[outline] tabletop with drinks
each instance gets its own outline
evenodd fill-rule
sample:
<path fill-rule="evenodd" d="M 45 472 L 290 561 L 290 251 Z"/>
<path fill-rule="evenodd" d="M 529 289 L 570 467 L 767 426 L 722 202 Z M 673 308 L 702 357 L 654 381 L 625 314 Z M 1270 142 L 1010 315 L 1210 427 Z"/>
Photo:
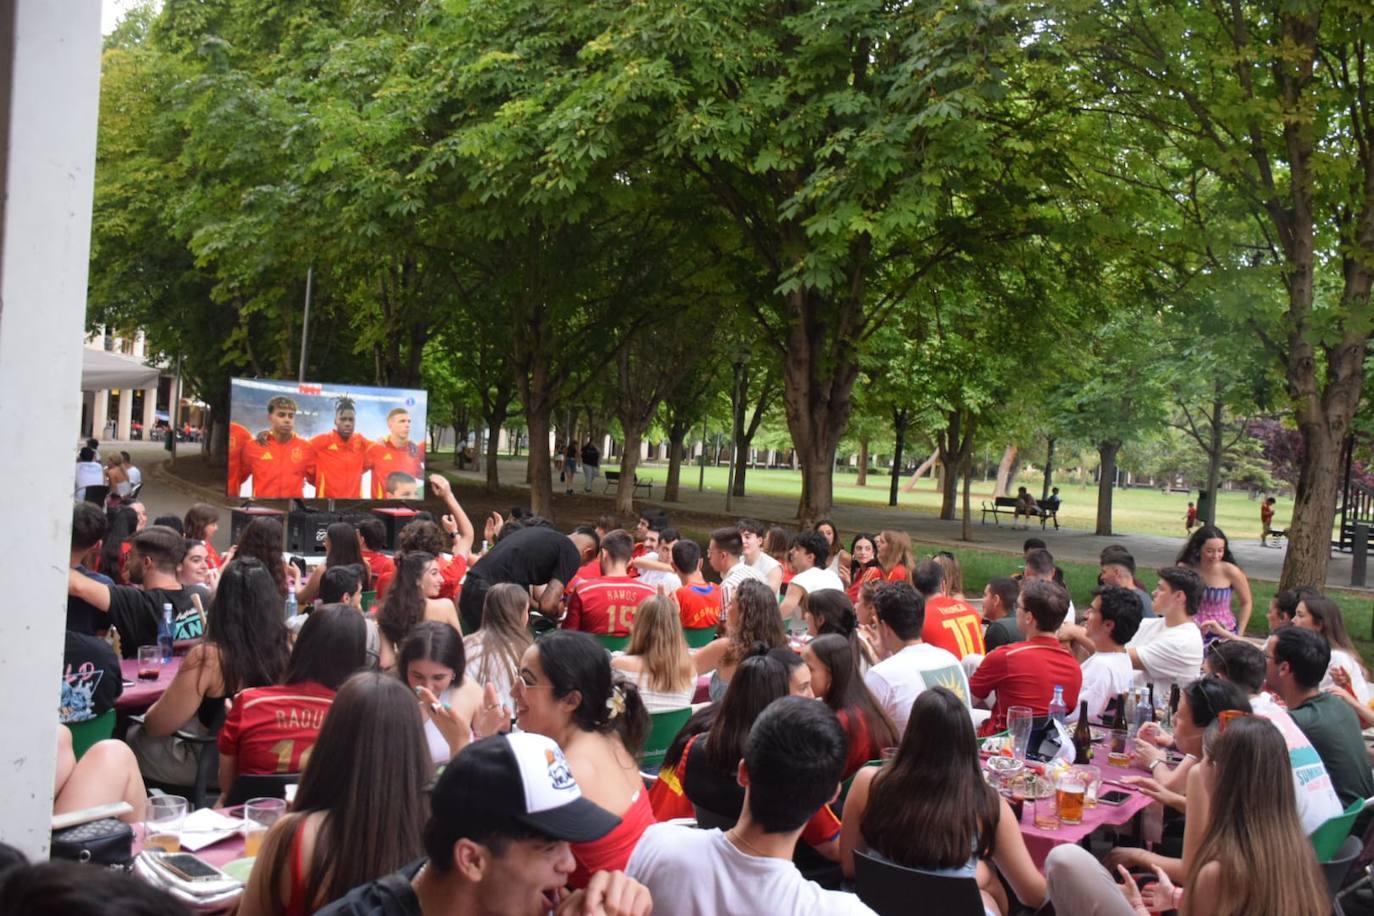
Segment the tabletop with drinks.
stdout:
<path fill-rule="evenodd" d="M 168 689 L 182 662 L 182 656 L 174 656 L 164 661 L 160 656 L 143 658 L 141 653 L 140 658 L 121 660 L 121 672 L 124 682 L 124 690 L 115 703 L 117 711 L 131 713 L 141 711 L 151 706 Z"/>

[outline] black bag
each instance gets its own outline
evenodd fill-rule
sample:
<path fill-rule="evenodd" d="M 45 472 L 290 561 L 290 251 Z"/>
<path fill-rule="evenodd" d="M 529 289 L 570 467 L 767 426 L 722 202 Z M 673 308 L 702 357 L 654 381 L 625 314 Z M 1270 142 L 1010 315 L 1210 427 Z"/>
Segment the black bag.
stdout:
<path fill-rule="evenodd" d="M 51 839 L 51 857 L 84 863 L 88 862 L 100 865 L 129 867 L 132 862 L 133 830 L 129 825 L 115 818 L 104 818 L 53 832 Z"/>

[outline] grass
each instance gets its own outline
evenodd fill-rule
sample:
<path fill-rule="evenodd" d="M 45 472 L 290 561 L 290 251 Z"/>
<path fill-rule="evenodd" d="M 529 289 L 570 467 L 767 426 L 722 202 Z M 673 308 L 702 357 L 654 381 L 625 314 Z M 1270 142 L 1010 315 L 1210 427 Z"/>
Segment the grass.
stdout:
<path fill-rule="evenodd" d="M 1156 489 L 1118 488 L 1113 497 L 1113 527 L 1116 532 L 1184 537 L 1183 521 L 1190 498 L 1196 502 L 1196 494 L 1175 493 L 1165 494 Z M 1232 539 L 1258 539 L 1260 532 L 1259 503 L 1243 491 L 1222 491 L 1218 498 L 1216 522 Z M 1059 483 L 1062 502 L 1059 514 L 1061 524 L 1077 528 L 1094 528 L 1096 518 L 1097 486 L 1066 482 Z M 866 487 L 858 487 L 853 473 L 840 473 L 835 476 L 834 499 L 839 504 L 887 506 L 889 477 L 871 472 Z M 750 468 L 745 481 L 747 494 L 799 498 L 801 483 L 799 471 Z M 899 492 L 899 507 L 918 513 L 937 515 L 941 498 L 932 480 L 924 479 L 911 493 Z M 706 489 L 723 493 L 728 483 L 728 467 L 706 467 L 705 482 Z M 982 500 L 992 499 L 993 481 L 977 481 L 971 487 L 971 501 L 976 515 Z M 660 485 L 667 477 L 667 465 L 652 464 L 638 468 L 638 475 Z M 1286 528 L 1292 503 L 1281 498 L 1276 505 L 1275 528 Z M 683 467 L 681 479 L 683 490 L 695 490 L 699 473 L 698 466 Z M 1041 483 L 1038 479 L 1023 482 L 1038 496 Z"/>

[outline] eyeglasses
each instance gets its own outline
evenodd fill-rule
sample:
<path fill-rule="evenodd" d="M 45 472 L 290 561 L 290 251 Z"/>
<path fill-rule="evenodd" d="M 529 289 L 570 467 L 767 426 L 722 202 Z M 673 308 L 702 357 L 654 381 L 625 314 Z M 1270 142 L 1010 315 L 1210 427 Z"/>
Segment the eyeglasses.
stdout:
<path fill-rule="evenodd" d="M 1225 677 L 1228 673 L 1227 663 L 1219 650 L 1218 645 L 1214 643 L 1207 651 L 1207 658 L 1214 675 Z"/>
<path fill-rule="evenodd" d="M 1236 709 L 1228 709 L 1222 711 L 1218 716 L 1219 728 L 1220 732 L 1224 733 L 1231 722 L 1237 718 L 1248 717 L 1252 716 L 1252 713 Z"/>

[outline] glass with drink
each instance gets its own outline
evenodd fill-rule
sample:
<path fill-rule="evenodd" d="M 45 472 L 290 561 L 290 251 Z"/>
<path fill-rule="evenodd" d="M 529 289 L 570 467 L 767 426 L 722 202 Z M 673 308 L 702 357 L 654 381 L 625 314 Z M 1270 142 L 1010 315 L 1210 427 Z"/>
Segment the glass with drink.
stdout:
<path fill-rule="evenodd" d="M 1120 767 L 1126 767 L 1130 765 L 1130 755 L 1127 749 L 1128 739 L 1128 732 L 1124 729 L 1112 729 L 1110 733 L 1108 763 L 1113 766 Z"/>
<path fill-rule="evenodd" d="M 188 801 L 185 797 L 164 795 L 149 798 L 145 809 L 144 828 L 144 847 L 172 853 L 180 851 L 180 834 L 188 809 Z"/>
<path fill-rule="evenodd" d="M 244 856 L 251 858 L 257 856 L 269 828 L 285 813 L 286 803 L 284 799 L 270 798 L 254 798 L 245 803 L 242 833 L 244 838 Z"/>
<path fill-rule="evenodd" d="M 1060 778 L 1057 787 L 1057 804 L 1059 821 L 1064 824 L 1073 825 L 1081 824 L 1083 816 L 1084 804 L 1084 785 L 1081 777 L 1077 774 L 1070 772 Z"/>
<path fill-rule="evenodd" d="M 155 645 L 138 646 L 137 655 L 137 678 L 142 681 L 156 681 L 160 675 L 162 663 L 160 649 Z"/>
<path fill-rule="evenodd" d="M 1059 829 L 1060 821 L 1057 803 L 1056 793 L 1052 791 L 1045 796 L 1034 800 L 1034 824 L 1036 828 L 1049 831 Z"/>
<path fill-rule="evenodd" d="M 1074 767 L 1074 772 L 1078 775 L 1084 785 L 1084 805 L 1089 808 L 1096 807 L 1097 803 L 1098 790 L 1101 782 L 1101 770 L 1095 765 L 1083 765 Z"/>
<path fill-rule="evenodd" d="M 1013 706 L 1008 709 L 1007 720 L 1007 726 L 1012 739 L 1012 757 L 1023 762 L 1027 754 L 1033 720 L 1033 712 L 1030 707 L 1022 706 Z"/>

